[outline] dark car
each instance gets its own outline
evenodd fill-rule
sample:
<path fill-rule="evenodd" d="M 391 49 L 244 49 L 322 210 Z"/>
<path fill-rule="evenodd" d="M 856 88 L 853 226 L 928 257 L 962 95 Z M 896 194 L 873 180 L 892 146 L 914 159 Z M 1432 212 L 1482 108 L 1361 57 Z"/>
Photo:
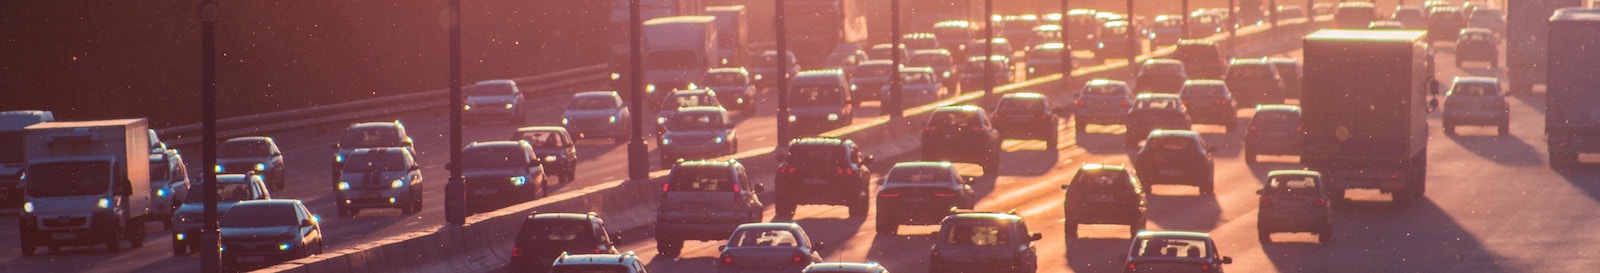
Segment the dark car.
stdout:
<path fill-rule="evenodd" d="M 719 100 L 716 92 L 708 89 L 693 89 L 689 90 L 679 90 L 673 91 L 661 101 L 658 110 L 655 121 L 657 137 L 663 136 L 666 130 L 665 123 L 669 120 L 682 109 L 693 107 L 707 107 L 724 108 Z"/>
<path fill-rule="evenodd" d="M 934 23 L 931 31 L 937 38 L 942 49 L 946 49 L 954 54 L 967 55 L 969 47 L 973 47 L 973 40 L 979 38 L 982 34 L 977 32 L 976 28 L 970 21 L 964 20 L 945 20 Z"/>
<path fill-rule="evenodd" d="M 1245 140 L 1245 159 L 1247 163 L 1255 163 L 1259 154 L 1278 155 L 1301 155 L 1303 151 L 1304 132 L 1301 123 L 1301 111 L 1299 106 L 1291 105 L 1258 105 L 1254 114 L 1249 122 L 1248 130 Z"/>
<path fill-rule="evenodd" d="M 1257 191 L 1260 196 L 1257 226 L 1260 242 L 1270 242 L 1270 234 L 1277 232 L 1309 232 L 1318 234 L 1319 242 L 1326 244 L 1332 237 L 1332 213 L 1330 204 L 1321 174 L 1315 171 L 1303 170 L 1276 170 L 1268 173 L 1264 189 Z"/>
<path fill-rule="evenodd" d="M 568 183 L 575 179 L 578 158 L 574 141 L 564 128 L 552 126 L 531 126 L 517 129 L 511 139 L 526 141 L 531 144 L 540 160 L 546 174 L 555 177 L 562 183 Z"/>
<path fill-rule="evenodd" d="M 876 229 L 879 234 L 896 235 L 899 225 L 930 225 L 937 224 L 957 208 L 972 208 L 976 200 L 970 184 L 973 178 L 960 176 L 950 162 L 936 162 L 922 161 L 897 163 L 880 181 L 876 202 Z"/>
<path fill-rule="evenodd" d="M 948 90 L 957 90 L 960 79 L 955 62 L 954 56 L 948 51 L 943 49 L 915 50 L 905 64 L 906 67 L 931 67 L 938 75 L 944 85 Z"/>
<path fill-rule="evenodd" d="M 1446 94 L 1442 122 L 1445 133 L 1455 135 L 1455 128 L 1460 125 L 1477 125 L 1496 126 L 1500 135 L 1509 135 L 1509 107 L 1504 95 L 1500 89 L 1500 81 L 1494 77 L 1475 77 L 1467 76 L 1455 78 L 1450 89 Z"/>
<path fill-rule="evenodd" d="M 1479 61 L 1486 62 L 1491 69 L 1498 67 L 1499 58 L 1498 41 L 1490 30 L 1481 28 L 1466 28 L 1461 30 L 1456 41 L 1455 58 L 1455 64 L 1457 68 L 1462 67 L 1465 62 L 1470 61 Z"/>
<path fill-rule="evenodd" d="M 1065 236 L 1069 240 L 1077 238 L 1078 224 L 1106 224 L 1129 225 L 1130 237 L 1145 229 L 1147 201 L 1145 192 L 1133 170 L 1120 165 L 1082 164 L 1068 184 L 1060 186 L 1066 191 L 1063 203 Z"/>
<path fill-rule="evenodd" d="M 1125 124 L 1130 109 L 1132 109 L 1133 93 L 1125 82 L 1105 79 L 1094 79 L 1087 82 L 1077 95 L 1076 106 L 1073 111 L 1077 136 L 1087 133 L 1086 129 L 1088 124 Z"/>
<path fill-rule="evenodd" d="M 415 155 L 414 142 L 408 135 L 403 124 L 399 120 L 389 122 L 368 122 L 351 124 L 345 131 L 339 142 L 331 146 L 336 152 L 332 165 L 332 183 L 338 183 L 346 160 L 356 149 L 396 147 L 402 148 Z"/>
<path fill-rule="evenodd" d="M 1113 59 L 1122 59 L 1141 54 L 1145 48 L 1143 44 L 1144 37 L 1134 33 L 1130 42 L 1129 32 L 1138 30 L 1131 30 L 1127 21 L 1110 21 L 1103 24 L 1100 30 L 1102 37 L 1094 49 L 1095 58 L 1103 61 Z M 1139 43 L 1130 47 L 1129 42 Z"/>
<path fill-rule="evenodd" d="M 1134 86 L 1137 93 L 1145 93 L 1149 92 L 1160 93 L 1174 94 L 1178 93 L 1183 86 L 1188 77 L 1182 62 L 1174 59 L 1147 59 L 1142 65 L 1138 73 Z"/>
<path fill-rule="evenodd" d="M 828 137 L 810 137 L 791 140 L 786 156 L 781 157 L 774 180 L 776 188 L 776 212 L 781 215 L 793 215 L 797 206 L 803 204 L 842 205 L 848 207 L 850 217 L 865 217 L 869 204 L 870 184 L 872 173 L 868 165 L 873 164 L 874 156 L 864 154 L 854 141 Z"/>
<path fill-rule="evenodd" d="M 1299 99 L 1302 95 L 1302 81 L 1301 66 L 1297 58 L 1270 58 L 1269 61 L 1274 68 L 1283 84 L 1283 92 L 1285 98 Z"/>
<path fill-rule="evenodd" d="M 869 61 L 876 60 L 892 60 L 894 51 L 891 50 L 892 44 L 888 43 L 880 43 L 872 46 L 867 52 L 868 59 Z M 910 51 L 906 50 L 904 43 L 899 48 L 901 61 L 904 62 L 910 55 Z"/>
<path fill-rule="evenodd" d="M 753 74 L 752 78 L 757 88 L 776 88 L 776 80 L 780 71 L 777 66 L 779 61 L 778 54 L 775 50 L 769 50 L 762 53 L 749 68 L 750 72 Z M 791 78 L 800 71 L 800 66 L 792 51 L 785 54 L 787 58 L 786 75 Z"/>
<path fill-rule="evenodd" d="M 492 210 L 487 205 L 500 201 L 520 202 L 534 199 L 540 196 L 549 196 L 549 190 L 545 172 L 538 157 L 529 143 L 521 140 L 515 141 L 502 141 L 472 142 L 460 152 L 464 162 L 461 167 L 465 181 L 465 187 L 469 202 L 475 209 Z"/>
<path fill-rule="evenodd" d="M 1237 124 L 1235 101 L 1224 82 L 1219 80 L 1203 79 L 1186 81 L 1178 95 L 1184 104 L 1186 111 L 1193 124 L 1211 124 L 1224 126 L 1227 133 L 1232 133 Z"/>
<path fill-rule="evenodd" d="M 272 137 L 258 137 L 239 137 L 230 139 L 218 145 L 217 163 L 214 167 L 216 174 L 237 174 L 252 173 L 261 176 L 271 190 L 282 190 L 286 188 L 286 167 L 282 153 Z"/>
<path fill-rule="evenodd" d="M 1051 43 L 1042 43 L 1029 48 L 1025 56 L 1026 72 L 1027 79 L 1030 79 L 1052 75 L 1059 74 L 1068 69 L 1074 69 L 1077 65 L 1077 60 L 1069 57 L 1067 65 L 1063 65 L 1062 54 L 1066 54 L 1070 55 L 1070 51 L 1066 50 L 1059 41 Z"/>
<path fill-rule="evenodd" d="M 1334 15 L 1335 27 L 1341 29 L 1365 29 L 1373 21 L 1379 18 L 1377 10 L 1373 3 L 1356 1 L 1338 3 Z"/>
<path fill-rule="evenodd" d="M 1008 15 L 1002 16 L 1003 23 L 998 24 L 1000 29 L 996 31 L 996 35 L 1004 39 L 1021 44 L 1029 44 L 1033 42 L 1031 39 L 1034 35 L 1033 31 L 1035 27 L 1040 25 L 1039 16 L 1032 14 L 1023 14 L 1021 15 Z M 1009 52 L 1002 52 L 1009 55 Z M 997 50 L 996 53 L 1002 53 Z"/>
<path fill-rule="evenodd" d="M 1013 68 L 1010 58 L 997 54 L 988 59 L 981 56 L 974 56 L 968 59 L 961 68 L 962 73 L 960 79 L 962 88 L 966 90 L 983 90 L 992 88 L 1011 83 L 1015 74 Z M 986 79 L 993 81 L 985 83 Z"/>
<path fill-rule="evenodd" d="M 222 260 L 222 268 L 231 271 L 246 271 L 244 266 L 264 266 L 324 253 L 323 235 L 318 217 L 314 215 L 298 200 L 278 199 L 280 200 L 255 200 L 241 202 L 233 206 L 229 213 L 223 216 L 218 225 L 221 246 L 219 248 Z"/>
<path fill-rule="evenodd" d="M 593 213 L 551 213 L 531 212 L 522 222 L 514 239 L 510 264 L 506 267 L 507 272 L 522 273 L 539 273 L 548 272 L 554 261 L 563 253 L 578 254 L 617 254 L 616 245 L 620 243 L 620 236 L 609 232 L 602 218 Z"/>
<path fill-rule="evenodd" d="M 1466 17 L 1457 7 L 1443 6 L 1434 8 L 1430 11 L 1427 32 L 1430 41 L 1455 41 L 1461 29 L 1465 27 L 1467 22 Z"/>
<path fill-rule="evenodd" d="M 1258 58 L 1250 59 L 1231 59 L 1225 80 L 1228 87 L 1238 101 L 1237 107 L 1244 108 L 1251 108 L 1258 104 L 1284 104 L 1284 83 L 1273 65 L 1265 59 Z"/>
<path fill-rule="evenodd" d="M 204 225 L 204 199 L 205 187 L 198 183 L 189 189 L 187 196 L 193 197 L 186 200 L 173 215 L 172 236 L 173 255 L 182 256 L 192 252 L 198 252 L 202 249 L 203 243 L 199 236 L 200 232 Z M 214 194 L 217 195 L 216 209 L 218 217 L 224 217 L 231 207 L 242 201 L 271 199 L 270 193 L 259 176 L 239 174 L 219 174 L 216 179 L 217 185 Z"/>
<path fill-rule="evenodd" d="M 818 134 L 850 125 L 853 121 L 852 87 L 842 71 L 834 69 L 828 70 L 811 70 L 803 71 L 795 77 L 790 87 L 789 94 L 791 106 L 789 120 L 791 128 L 798 135 L 807 135 Z"/>
<path fill-rule="evenodd" d="M 1184 21 L 1184 17 L 1170 14 L 1156 16 L 1148 31 L 1148 37 L 1151 41 L 1152 46 L 1159 47 L 1173 45 L 1183 36 Z"/>
<path fill-rule="evenodd" d="M 809 265 L 823 262 L 822 256 L 817 252 L 824 249 L 824 244 L 810 238 L 799 224 L 791 223 L 753 223 L 740 225 L 727 240 L 727 244 L 720 247 L 720 253 L 713 262 L 717 272 L 800 272 Z"/>
<path fill-rule="evenodd" d="M 907 49 L 915 54 L 916 51 L 927 50 L 947 50 L 939 36 L 933 33 L 923 32 L 918 32 L 914 33 L 909 33 L 902 35 L 902 43 Z"/>
<path fill-rule="evenodd" d="M 1421 8 L 1413 6 L 1402 6 L 1404 7 L 1399 7 L 1394 11 L 1389 19 L 1391 20 L 1400 22 L 1405 29 L 1410 29 L 1421 30 L 1426 28 L 1427 20 L 1425 13 Z"/>
<path fill-rule="evenodd" d="M 997 104 L 991 120 L 1003 139 L 1018 139 L 1041 140 L 1046 142 L 1046 150 L 1052 151 L 1056 149 L 1058 141 L 1060 118 L 1057 114 L 1065 111 L 1052 105 L 1050 100 L 1043 94 L 1031 92 L 1023 92 L 1003 95 Z"/>
<path fill-rule="evenodd" d="M 743 68 L 716 68 L 708 71 L 701 81 L 706 89 L 709 89 L 716 93 L 719 104 L 731 109 L 741 111 L 747 115 L 753 115 L 756 110 L 757 101 L 756 96 L 757 90 L 750 78 L 750 73 Z"/>
<path fill-rule="evenodd" d="M 929 272 L 936 273 L 959 272 L 1007 272 L 1028 273 L 1035 272 L 1038 267 L 1038 253 L 1034 241 L 1042 240 L 1042 234 L 1031 232 L 1023 217 L 1012 213 L 974 212 L 965 212 L 945 217 L 941 222 L 939 231 L 932 235 L 934 240 L 929 260 Z"/>
<path fill-rule="evenodd" d="M 862 63 L 854 72 L 850 78 L 850 84 L 853 88 L 851 98 L 851 104 L 854 106 L 859 106 L 861 102 L 870 100 L 875 101 L 880 101 L 887 98 L 880 96 L 880 90 L 889 85 L 889 80 L 895 69 L 892 61 L 885 59 L 880 60 L 873 60 Z M 904 64 L 899 67 L 903 68 Z"/>
<path fill-rule="evenodd" d="M 673 167 L 663 188 L 655 226 L 658 252 L 668 255 L 675 255 L 681 252 L 684 240 L 697 240 L 702 241 L 727 239 L 738 226 L 748 223 L 760 223 L 764 219 L 763 204 L 756 194 L 765 190 L 760 183 L 751 179 L 742 164 L 737 161 L 697 160 L 683 162 Z"/>
<path fill-rule="evenodd" d="M 1195 132 L 1184 130 L 1158 130 L 1151 133 L 1146 144 L 1137 154 L 1134 164 L 1145 192 L 1149 192 L 1154 184 L 1166 184 L 1189 185 L 1198 187 L 1201 195 L 1214 195 L 1214 164 L 1211 153 L 1215 149 L 1207 145 Z"/>
<path fill-rule="evenodd" d="M 1210 79 L 1218 79 L 1222 77 L 1228 68 L 1226 63 L 1227 57 L 1222 52 L 1217 45 L 1209 41 L 1201 40 L 1180 40 L 1171 55 L 1171 59 L 1176 59 L 1183 63 L 1185 73 L 1189 78 Z"/>
<path fill-rule="evenodd" d="M 423 182 L 420 164 L 416 162 L 412 153 L 407 149 L 390 147 L 391 148 L 371 148 L 357 149 L 347 159 L 335 188 L 337 209 L 339 217 L 349 217 L 359 213 L 361 209 L 378 208 L 394 208 L 401 209 L 402 213 L 408 215 L 421 211 L 423 204 L 423 189 L 419 184 Z"/>
<path fill-rule="evenodd" d="M 946 106 L 933 110 L 921 138 L 921 156 L 923 161 L 948 161 L 977 164 L 982 166 L 985 175 L 997 175 L 1000 167 L 1001 141 L 999 134 L 983 109 L 975 106 L 964 105 L 960 106 Z"/>
<path fill-rule="evenodd" d="M 1125 142 L 1127 147 L 1137 147 L 1140 141 L 1144 140 L 1153 130 L 1166 129 L 1190 130 L 1192 123 L 1188 116 L 1187 111 L 1178 95 L 1172 94 L 1146 93 L 1138 96 L 1135 100 L 1131 109 L 1128 113 L 1125 135 Z"/>
<path fill-rule="evenodd" d="M 1149 231 L 1139 233 L 1132 241 L 1126 260 L 1123 273 L 1157 272 L 1184 272 L 1223 273 L 1222 265 L 1233 263 L 1233 258 L 1220 255 L 1216 244 L 1209 234 L 1197 232 L 1173 231 Z"/>
<path fill-rule="evenodd" d="M 657 149 L 660 156 L 659 164 L 664 169 L 669 169 L 680 159 L 700 159 L 711 158 L 735 154 L 738 150 L 737 132 L 734 128 L 734 124 L 728 117 L 726 110 L 719 107 L 710 107 L 703 106 L 684 108 L 664 123 L 666 130 L 663 134 Z"/>

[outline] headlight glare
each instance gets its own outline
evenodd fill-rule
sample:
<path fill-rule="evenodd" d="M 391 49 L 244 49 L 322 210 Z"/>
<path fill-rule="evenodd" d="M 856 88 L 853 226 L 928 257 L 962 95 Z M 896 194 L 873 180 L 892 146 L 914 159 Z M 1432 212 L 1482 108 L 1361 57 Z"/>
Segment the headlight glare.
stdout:
<path fill-rule="evenodd" d="M 505 104 L 504 107 L 506 109 L 512 109 L 514 105 L 512 104 Z"/>
<path fill-rule="evenodd" d="M 797 116 L 793 115 L 790 115 L 787 120 L 790 122 L 795 122 L 797 120 Z"/>
<path fill-rule="evenodd" d="M 397 179 L 392 181 L 391 182 L 391 188 L 397 189 L 400 188 L 404 186 L 404 181 Z"/>
<path fill-rule="evenodd" d="M 658 119 L 656 120 L 658 124 L 663 124 L 666 122 L 667 118 L 665 117 L 658 117 Z"/>
<path fill-rule="evenodd" d="M 162 197 L 163 197 L 167 196 L 167 192 L 166 189 L 159 189 L 156 191 L 156 195 Z"/>
<path fill-rule="evenodd" d="M 282 243 L 278 245 L 278 249 L 281 251 L 286 251 L 290 249 L 291 245 L 288 243 Z"/>
<path fill-rule="evenodd" d="M 610 116 L 608 120 L 609 123 L 613 123 L 617 122 L 617 119 L 619 119 L 615 116 Z"/>
<path fill-rule="evenodd" d="M 340 181 L 337 185 L 338 190 L 348 190 L 352 187 L 351 186 L 349 182 Z"/>
<path fill-rule="evenodd" d="M 714 140 L 715 143 L 722 143 L 726 140 L 722 137 L 716 137 Z"/>
<path fill-rule="evenodd" d="M 23 211 L 29 213 L 33 213 L 34 211 L 34 205 L 30 202 L 25 202 L 23 205 Z"/>
<path fill-rule="evenodd" d="M 223 166 L 219 164 L 220 165 L 214 165 L 214 171 L 217 173 L 223 173 L 225 169 L 224 168 Z"/>
<path fill-rule="evenodd" d="M 259 171 L 265 171 L 265 165 L 259 163 L 254 165 L 254 170 Z"/>
<path fill-rule="evenodd" d="M 837 114 L 829 114 L 827 117 L 829 121 L 836 121 L 839 119 L 839 115 Z"/>
<path fill-rule="evenodd" d="M 565 125 L 569 124 L 569 119 L 567 118 L 562 118 L 561 120 L 561 124 Z"/>
<path fill-rule="evenodd" d="M 463 105 L 463 110 L 471 110 L 472 108 L 472 106 L 470 105 Z"/>
<path fill-rule="evenodd" d="M 100 198 L 99 200 L 98 198 L 96 205 L 100 208 L 108 208 L 111 204 L 109 199 L 107 198 Z"/>
<path fill-rule="evenodd" d="M 508 179 L 511 184 L 515 186 L 521 186 L 525 184 L 526 184 L 526 177 L 519 176 L 517 177 L 509 177 Z"/>
<path fill-rule="evenodd" d="M 336 155 L 335 158 L 335 162 L 339 162 L 340 163 L 344 162 L 344 156 L 342 155 Z"/>
<path fill-rule="evenodd" d="M 549 155 L 544 158 L 545 160 L 545 162 L 553 162 L 557 160 L 557 157 L 553 155 Z"/>

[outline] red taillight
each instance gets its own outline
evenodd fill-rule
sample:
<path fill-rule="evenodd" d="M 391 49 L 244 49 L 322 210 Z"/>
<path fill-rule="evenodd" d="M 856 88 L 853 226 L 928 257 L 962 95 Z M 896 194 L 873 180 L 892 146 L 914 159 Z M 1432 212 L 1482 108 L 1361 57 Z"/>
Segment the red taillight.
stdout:
<path fill-rule="evenodd" d="M 1201 267 L 1202 270 L 1205 271 L 1210 271 L 1211 269 L 1211 265 L 1209 264 L 1202 264 Z"/>
<path fill-rule="evenodd" d="M 1226 105 L 1227 103 L 1227 101 L 1225 100 L 1220 100 L 1220 99 L 1216 101 L 1215 104 L 1220 105 Z"/>
<path fill-rule="evenodd" d="M 796 264 L 800 264 L 806 261 L 807 260 L 802 257 L 802 255 L 797 253 L 798 254 L 794 254 L 791 258 L 791 263 Z"/>
<path fill-rule="evenodd" d="M 719 257 L 720 262 L 724 265 L 730 265 L 734 264 L 734 258 L 730 255 L 732 254 L 722 254 L 720 258 Z"/>
<path fill-rule="evenodd" d="M 739 185 L 736 183 L 734 183 L 733 186 L 733 191 L 735 192 L 739 192 L 740 190 Z"/>
<path fill-rule="evenodd" d="M 1019 251 L 1013 254 L 1013 260 L 1018 263 L 1022 263 L 1023 261 L 1026 257 L 1026 253 L 1024 252 Z"/>
<path fill-rule="evenodd" d="M 936 250 L 933 250 L 931 253 L 931 257 L 934 258 L 940 258 L 941 256 L 941 255 L 940 251 Z"/>
<path fill-rule="evenodd" d="M 1320 206 L 1324 206 L 1328 205 L 1328 199 L 1326 198 L 1319 198 L 1316 200 L 1316 204 Z"/>
<path fill-rule="evenodd" d="M 1130 104 L 1131 103 L 1127 100 L 1123 100 L 1120 102 L 1120 106 L 1125 107 L 1129 106 Z"/>
<path fill-rule="evenodd" d="M 1299 126 L 1297 126 L 1296 129 L 1297 132 L 1304 132 L 1303 127 Z"/>
<path fill-rule="evenodd" d="M 955 194 L 953 193 L 937 193 L 933 195 L 936 197 L 955 197 Z"/>
<path fill-rule="evenodd" d="M 1085 106 L 1087 101 L 1079 99 L 1081 100 L 1077 100 L 1076 103 L 1077 106 Z"/>
<path fill-rule="evenodd" d="M 512 256 L 515 257 L 519 257 L 523 254 L 522 253 L 519 247 L 513 247 Z"/>
<path fill-rule="evenodd" d="M 1127 270 L 1132 271 L 1130 270 L 1135 270 L 1137 266 L 1136 263 L 1132 262 L 1128 262 L 1130 263 L 1127 263 Z"/>
<path fill-rule="evenodd" d="M 792 167 L 785 167 L 780 169 L 780 173 L 787 174 L 794 173 L 796 172 L 796 168 Z"/>
<path fill-rule="evenodd" d="M 1048 114 L 1042 114 L 1038 117 L 1041 119 L 1047 119 L 1051 116 Z"/>
<path fill-rule="evenodd" d="M 1264 206 L 1269 206 L 1271 205 L 1270 198 L 1266 197 L 1261 197 L 1259 202 L 1261 206 L 1266 207 Z"/>
<path fill-rule="evenodd" d="M 837 169 L 836 174 L 847 175 L 853 175 L 854 171 L 851 169 L 843 167 Z"/>
<path fill-rule="evenodd" d="M 925 131 L 935 131 L 936 129 L 936 127 L 932 126 L 927 126 L 926 128 L 925 126 Z"/>
<path fill-rule="evenodd" d="M 880 198 L 893 198 L 898 197 L 902 194 L 896 193 L 881 193 L 877 196 Z"/>
<path fill-rule="evenodd" d="M 974 126 L 976 127 L 971 127 L 970 130 L 975 131 L 982 131 L 983 129 L 983 127 L 982 127 Z"/>
<path fill-rule="evenodd" d="M 670 187 L 670 184 L 664 184 L 662 190 L 664 192 L 668 192 Z"/>

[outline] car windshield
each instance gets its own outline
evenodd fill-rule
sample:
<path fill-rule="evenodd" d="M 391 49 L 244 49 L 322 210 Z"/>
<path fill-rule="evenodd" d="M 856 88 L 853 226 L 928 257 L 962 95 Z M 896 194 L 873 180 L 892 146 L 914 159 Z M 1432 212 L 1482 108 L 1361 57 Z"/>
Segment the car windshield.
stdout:
<path fill-rule="evenodd" d="M 349 149 L 362 148 L 387 147 L 397 147 L 402 145 L 401 140 L 396 130 L 392 127 L 380 126 L 374 126 L 372 127 L 363 127 L 353 128 L 347 131 L 340 143 L 340 147 Z"/>
<path fill-rule="evenodd" d="M 670 117 L 666 125 L 666 129 L 677 130 L 708 130 L 721 129 L 725 128 L 724 121 L 721 115 L 714 113 L 707 112 L 703 113 L 679 113 Z"/>
<path fill-rule="evenodd" d="M 524 225 L 522 229 L 518 234 L 518 241 L 540 245 L 547 244 L 564 244 L 581 240 L 589 240 L 591 236 L 584 236 L 595 234 L 592 230 L 592 225 L 586 220 L 564 219 L 535 219 Z"/>
<path fill-rule="evenodd" d="M 571 110 L 599 110 L 614 109 L 618 107 L 615 99 L 608 96 L 577 96 L 570 100 L 567 108 Z"/>
<path fill-rule="evenodd" d="M 798 86 L 789 97 L 794 100 L 796 105 L 837 105 L 843 103 L 842 91 L 837 85 L 824 85 L 820 86 Z"/>
<path fill-rule="evenodd" d="M 1010 244 L 1012 234 L 1007 228 L 1008 224 L 997 221 L 983 221 L 967 220 L 965 221 L 955 221 L 943 227 L 944 243 L 951 245 L 988 246 L 1001 246 Z"/>
<path fill-rule="evenodd" d="M 109 161 L 70 161 L 68 162 L 57 162 L 32 164 L 28 166 L 27 181 L 49 181 L 49 183 L 31 183 L 23 188 L 30 197 L 60 197 L 102 194 L 108 192 L 112 178 L 112 169 Z"/>
<path fill-rule="evenodd" d="M 1202 259 L 1208 257 L 1209 253 L 1206 249 L 1210 246 L 1203 239 L 1153 237 L 1155 238 L 1141 238 L 1135 241 L 1131 250 L 1130 256 L 1149 257 L 1165 257 Z"/>
<path fill-rule="evenodd" d="M 853 76 L 858 78 L 863 77 L 888 77 L 893 71 L 890 65 L 864 65 L 866 66 L 861 66 L 856 69 Z"/>
<path fill-rule="evenodd" d="M 1270 178 L 1266 187 L 1266 192 L 1273 194 L 1296 195 L 1321 195 L 1321 190 L 1318 186 L 1319 182 L 1317 178 L 1313 176 L 1295 175 L 1282 175 L 1278 176 L 1274 176 Z"/>
<path fill-rule="evenodd" d="M 220 222 L 220 227 L 229 228 L 269 227 L 290 226 L 296 226 L 298 221 L 298 214 L 294 206 L 286 204 L 254 204 L 237 206 L 230 209 L 229 213 L 225 214 Z"/>
<path fill-rule="evenodd" d="M 469 96 L 508 96 L 513 95 L 513 85 L 505 83 L 484 83 L 472 86 L 468 91 Z"/>
<path fill-rule="evenodd" d="M 1086 95 L 1126 95 L 1126 90 L 1124 86 L 1110 85 L 1099 85 L 1097 86 L 1088 86 L 1083 89 L 1083 93 Z"/>
<path fill-rule="evenodd" d="M 1271 124 L 1281 124 L 1298 123 L 1298 116 L 1292 112 L 1284 111 L 1258 111 L 1252 118 L 1252 123 Z"/>
<path fill-rule="evenodd" d="M 462 166 L 469 169 L 480 168 L 496 168 L 519 167 L 529 166 L 528 157 L 520 146 L 514 145 L 492 145 L 486 146 L 470 147 L 464 150 L 462 154 L 465 164 Z"/>
<path fill-rule="evenodd" d="M 929 126 L 934 126 L 946 128 L 958 128 L 977 127 L 983 125 L 980 117 L 975 112 L 961 111 L 938 111 L 930 119 Z"/>
<path fill-rule="evenodd" d="M 1155 74 L 1170 75 L 1175 75 L 1182 72 L 1182 65 L 1177 63 L 1150 63 L 1143 66 L 1140 74 L 1143 75 Z"/>
<path fill-rule="evenodd" d="M 744 229 L 733 235 L 729 243 L 733 247 L 802 247 L 800 240 L 793 232 L 783 229 Z"/>
<path fill-rule="evenodd" d="M 218 202 L 229 201 L 240 201 L 252 199 L 250 184 L 242 182 L 225 182 L 217 184 Z M 194 197 L 184 199 L 184 204 L 199 204 L 205 202 L 203 197 L 205 191 L 203 185 L 194 185 L 188 192 L 187 196 Z"/>
<path fill-rule="evenodd" d="M 904 84 L 932 84 L 936 82 L 932 73 L 906 72 L 902 74 Z"/>
<path fill-rule="evenodd" d="M 348 157 L 343 167 L 343 171 L 348 172 L 387 171 L 397 171 L 406 170 L 407 166 L 405 158 L 405 154 L 392 150 L 382 152 L 375 150 L 364 153 L 357 153 Z"/>
<path fill-rule="evenodd" d="M 557 265 L 551 268 L 550 273 L 628 273 L 632 272 L 626 265 L 612 265 L 590 264 L 578 264 L 576 265 Z"/>
<path fill-rule="evenodd" d="M 1495 96 L 1499 95 L 1498 86 L 1491 84 L 1463 83 L 1454 86 L 1451 90 L 1449 96 Z"/>
<path fill-rule="evenodd" d="M 257 140 L 248 140 L 244 141 L 230 141 L 222 143 L 218 149 L 218 156 L 226 158 L 259 157 L 269 156 L 271 152 L 270 144 L 265 141 Z"/>
<path fill-rule="evenodd" d="M 519 139 L 527 142 L 535 147 L 546 148 L 550 148 L 561 147 L 564 141 L 559 133 L 555 131 L 525 131 L 523 132 L 519 132 Z"/>
<path fill-rule="evenodd" d="M 730 192 L 735 191 L 736 187 L 735 182 L 732 178 L 730 173 L 727 169 L 711 168 L 684 168 L 671 174 L 667 189 L 669 191 L 678 192 L 682 191 L 695 192 Z"/>
<path fill-rule="evenodd" d="M 699 106 L 717 106 L 711 96 L 701 93 L 679 93 L 674 95 L 669 99 L 663 100 L 660 109 L 674 109 Z"/>
<path fill-rule="evenodd" d="M 1000 102 L 995 112 L 1006 113 L 1033 113 L 1042 112 L 1046 106 L 1042 99 L 1003 98 Z"/>
<path fill-rule="evenodd" d="M 954 174 L 948 169 L 932 167 L 901 167 L 892 169 L 888 176 L 884 180 L 890 183 L 911 183 L 915 184 L 934 183 L 952 183 L 957 180 L 953 176 Z"/>
<path fill-rule="evenodd" d="M 704 80 L 704 84 L 708 86 L 730 86 L 743 85 L 747 84 L 747 79 L 743 74 L 735 73 L 709 73 Z"/>
<path fill-rule="evenodd" d="M 1181 102 L 1176 99 L 1170 98 L 1147 98 L 1145 99 L 1140 99 L 1135 102 L 1135 108 L 1140 109 L 1149 109 L 1153 108 L 1162 109 L 1173 109 L 1181 106 Z"/>

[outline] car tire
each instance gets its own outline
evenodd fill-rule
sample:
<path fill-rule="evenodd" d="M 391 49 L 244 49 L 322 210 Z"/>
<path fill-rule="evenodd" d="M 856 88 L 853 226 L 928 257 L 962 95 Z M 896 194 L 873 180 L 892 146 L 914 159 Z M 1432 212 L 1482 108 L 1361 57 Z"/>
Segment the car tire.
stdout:
<path fill-rule="evenodd" d="M 424 200 L 420 193 L 417 196 L 411 205 L 414 213 L 419 212 L 423 209 Z"/>
<path fill-rule="evenodd" d="M 1505 119 L 1502 119 L 1498 125 L 1497 132 L 1499 136 L 1506 136 L 1510 134 L 1509 122 L 1509 118 Z"/>
<path fill-rule="evenodd" d="M 135 220 L 128 225 L 126 232 L 128 233 L 126 237 L 130 243 L 132 248 L 141 248 L 144 244 L 146 233 L 145 222 L 141 220 Z"/>
<path fill-rule="evenodd" d="M 1046 147 L 1045 151 L 1055 151 L 1060 148 L 1058 147 L 1059 143 L 1059 135 L 1056 131 L 1052 131 L 1052 132 L 1045 141 L 1046 143 Z"/>
<path fill-rule="evenodd" d="M 868 197 L 862 196 L 851 202 L 849 206 L 848 205 L 849 218 L 861 218 L 866 217 L 868 213 L 869 206 Z"/>
<path fill-rule="evenodd" d="M 1261 228 L 1263 227 L 1258 226 L 1258 240 L 1263 243 L 1268 243 L 1272 242 L 1270 237 L 1271 233 L 1270 231 L 1263 229 Z"/>
<path fill-rule="evenodd" d="M 1443 131 L 1446 135 L 1450 135 L 1452 136 L 1456 135 L 1456 125 L 1452 123 L 1445 123 L 1441 126 L 1443 127 Z"/>
<path fill-rule="evenodd" d="M 1330 242 L 1332 235 L 1332 227 L 1325 227 L 1317 232 L 1318 240 L 1319 244 L 1327 244 Z"/>
<path fill-rule="evenodd" d="M 1244 158 L 1246 163 L 1249 164 L 1254 164 L 1258 162 L 1257 153 L 1256 153 L 1247 147 L 1246 146 L 1244 154 L 1245 152 Z"/>
<path fill-rule="evenodd" d="M 1079 236 L 1078 231 L 1078 227 L 1079 223 L 1068 221 L 1064 223 L 1064 236 L 1066 240 L 1077 239 Z"/>
<path fill-rule="evenodd" d="M 172 243 L 173 247 L 172 251 L 174 256 L 188 256 L 188 246 L 189 244 L 181 242 L 173 238 Z"/>
<path fill-rule="evenodd" d="M 1199 193 L 1202 195 L 1215 195 L 1215 181 L 1214 174 L 1208 174 L 1207 176 L 1199 187 Z"/>
<path fill-rule="evenodd" d="M 1082 137 L 1082 135 L 1087 134 L 1087 130 L 1086 129 L 1088 124 L 1080 121 L 1078 121 L 1075 125 L 1075 133 L 1076 133 L 1078 137 Z"/>
<path fill-rule="evenodd" d="M 875 224 L 877 233 L 881 235 L 897 235 L 899 224 L 894 221 L 889 220 L 884 217 L 880 214 L 876 220 Z"/>
<path fill-rule="evenodd" d="M 114 253 L 121 250 L 121 242 L 124 236 L 124 232 L 111 232 L 111 235 L 104 244 L 108 252 Z M 120 231 L 124 227 L 117 227 L 116 229 Z"/>
<path fill-rule="evenodd" d="M 659 254 L 670 257 L 674 257 L 680 254 L 683 246 L 683 240 L 677 239 L 670 239 L 658 240 L 657 245 L 657 250 Z"/>

